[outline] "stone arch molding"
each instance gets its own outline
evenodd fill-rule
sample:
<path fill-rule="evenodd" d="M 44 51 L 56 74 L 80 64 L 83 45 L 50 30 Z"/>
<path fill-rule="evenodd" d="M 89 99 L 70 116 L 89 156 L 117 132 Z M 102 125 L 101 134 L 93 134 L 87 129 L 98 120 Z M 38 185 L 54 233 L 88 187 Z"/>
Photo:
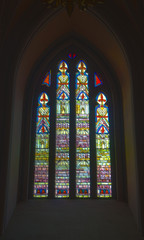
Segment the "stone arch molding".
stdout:
<path fill-rule="evenodd" d="M 66 12 L 63 10 L 44 22 L 34 33 L 26 45 L 23 49 L 16 67 L 15 76 L 15 82 L 13 92 L 13 100 L 12 98 L 13 106 L 12 113 L 11 136 L 9 167 L 7 190 L 7 208 L 5 216 L 6 218 L 6 223 L 8 222 L 16 205 L 17 199 L 19 169 L 21 136 L 22 122 L 22 115 L 26 85 L 32 70 L 37 62 L 40 60 L 42 55 L 56 43 L 58 43 L 58 39 L 63 39 L 69 35 L 78 36 L 82 36 L 78 39 L 83 39 L 103 56 L 105 60 L 112 68 L 118 80 L 121 89 L 123 106 L 124 125 L 125 147 L 126 164 L 127 174 L 128 203 L 138 223 L 138 208 L 137 179 L 135 145 L 133 115 L 133 100 L 130 67 L 127 56 L 121 43 L 109 27 L 96 16 L 87 12 L 85 13 L 80 12 L 76 8 L 71 18 L 68 17 Z"/>

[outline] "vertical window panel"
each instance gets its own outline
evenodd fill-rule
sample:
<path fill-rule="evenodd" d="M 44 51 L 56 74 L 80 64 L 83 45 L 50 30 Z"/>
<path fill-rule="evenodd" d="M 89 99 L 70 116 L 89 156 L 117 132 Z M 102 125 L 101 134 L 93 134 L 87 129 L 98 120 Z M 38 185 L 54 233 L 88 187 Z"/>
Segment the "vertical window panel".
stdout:
<path fill-rule="evenodd" d="M 56 157 L 55 161 L 56 165 L 55 186 L 55 197 L 58 198 L 69 197 L 69 122 L 70 106 L 70 102 L 69 97 L 70 99 L 69 82 L 69 75 L 67 71 L 68 67 L 68 66 L 65 61 L 62 61 L 59 66 L 59 72 L 57 76 L 57 80 L 56 101 Z"/>
<path fill-rule="evenodd" d="M 96 147 L 97 175 L 97 197 L 103 198 L 107 198 L 112 197 L 112 191 L 111 172 L 111 166 L 110 147 L 110 143 L 109 124 L 109 111 L 108 106 L 105 105 L 106 101 L 107 101 L 106 96 L 102 93 L 100 93 L 97 97 L 96 99 L 98 104 L 96 107 L 95 111 L 96 117 Z"/>
<path fill-rule="evenodd" d="M 89 130 L 89 96 L 88 79 L 88 75 L 86 72 L 86 67 L 85 62 L 81 61 L 78 65 L 78 71 L 79 71 L 76 76 L 76 197 L 82 198 L 86 197 L 90 197 L 90 151 Z"/>
<path fill-rule="evenodd" d="M 48 105 L 48 96 L 44 91 L 40 96 L 38 100 L 37 112 L 36 127 L 36 134 L 35 153 L 35 163 L 34 168 L 35 166 L 34 175 L 34 191 L 33 196 L 37 198 L 42 197 L 47 197 L 48 195 L 48 178 L 49 158 L 49 143 L 50 123 L 50 109 Z"/>

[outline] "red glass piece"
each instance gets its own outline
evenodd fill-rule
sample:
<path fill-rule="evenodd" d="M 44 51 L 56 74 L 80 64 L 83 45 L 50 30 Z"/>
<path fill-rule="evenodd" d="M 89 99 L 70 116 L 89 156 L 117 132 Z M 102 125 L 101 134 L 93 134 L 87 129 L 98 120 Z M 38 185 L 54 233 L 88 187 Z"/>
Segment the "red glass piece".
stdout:
<path fill-rule="evenodd" d="M 81 95 L 83 101 L 84 98 L 84 94 Z"/>
<path fill-rule="evenodd" d="M 49 73 L 44 80 L 43 83 L 45 83 L 49 85 Z"/>
<path fill-rule="evenodd" d="M 65 94 L 63 92 L 62 97 L 64 100 L 65 98 Z"/>
<path fill-rule="evenodd" d="M 100 86 L 98 85 L 102 84 L 102 82 L 99 77 L 95 74 L 95 87 Z"/>
<path fill-rule="evenodd" d="M 101 132 L 103 135 L 104 131 L 104 127 L 101 128 Z"/>
<path fill-rule="evenodd" d="M 43 98 L 39 101 L 43 102 L 47 100 L 45 94 L 43 94 Z"/>

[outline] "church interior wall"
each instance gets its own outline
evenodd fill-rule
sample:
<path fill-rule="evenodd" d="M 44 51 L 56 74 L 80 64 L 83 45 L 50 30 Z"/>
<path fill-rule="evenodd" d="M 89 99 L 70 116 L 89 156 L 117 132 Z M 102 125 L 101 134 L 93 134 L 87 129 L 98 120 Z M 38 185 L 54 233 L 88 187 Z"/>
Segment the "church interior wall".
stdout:
<path fill-rule="evenodd" d="M 62 37 L 72 33 L 74 36 L 79 36 L 87 41 L 87 42 L 101 53 L 112 68 L 116 75 L 121 87 L 123 104 L 124 126 L 126 168 L 128 196 L 128 204 L 134 216 L 137 223 L 139 222 L 138 217 L 139 217 L 138 200 L 138 186 L 135 141 L 135 137 L 134 133 L 135 131 L 133 119 L 134 117 L 133 101 L 132 76 L 130 64 L 128 58 L 122 45 L 109 27 L 105 25 L 102 21 L 93 15 L 86 13 L 79 13 L 77 9 L 76 9 L 70 21 L 66 14 L 61 11 L 55 18 L 52 18 L 47 21 L 38 29 L 34 33 L 23 48 L 15 65 L 15 69 L 13 90 L 12 101 L 12 111 L 11 132 L 10 136 L 9 159 L 7 181 L 6 200 L 7 198 L 5 209 L 5 227 L 10 219 L 17 204 L 19 173 L 19 166 L 21 147 L 21 141 L 22 137 L 21 132 L 22 127 L 23 111 L 24 100 L 26 85 L 32 70 L 37 62 L 48 48 L 49 48 Z M 53 29 L 57 29 L 57 31 L 53 31 Z M 58 25 L 62 27 L 57 28 Z"/>

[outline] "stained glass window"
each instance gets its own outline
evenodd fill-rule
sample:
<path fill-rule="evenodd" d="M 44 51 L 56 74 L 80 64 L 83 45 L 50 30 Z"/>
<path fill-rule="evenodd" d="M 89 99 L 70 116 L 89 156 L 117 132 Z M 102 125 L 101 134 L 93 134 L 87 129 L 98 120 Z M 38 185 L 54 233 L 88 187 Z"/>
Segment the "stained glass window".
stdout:
<path fill-rule="evenodd" d="M 89 132 L 89 94 L 88 79 L 88 75 L 86 72 L 86 64 L 82 61 L 81 60 L 77 67 L 78 71 L 78 72 L 76 76 L 76 197 L 90 197 L 90 151 Z"/>
<path fill-rule="evenodd" d="M 97 175 L 97 197 L 103 198 L 107 198 L 112 197 L 112 191 L 111 172 L 111 166 L 110 147 L 110 143 L 109 124 L 109 109 L 107 105 L 105 105 L 107 101 L 106 97 L 103 93 L 99 93 L 96 99 L 98 104 L 96 107 L 95 111 L 96 117 L 96 147 Z"/>
<path fill-rule="evenodd" d="M 46 73 L 40 85 L 43 92 L 38 96 L 36 122 L 35 147 L 34 164 L 33 197 L 38 198 L 42 198 L 55 196 L 55 198 L 67 198 L 71 197 L 82 198 L 88 198 L 91 196 L 101 198 L 108 198 L 112 197 L 111 163 L 109 120 L 109 104 L 107 104 L 107 96 L 101 92 L 97 95 L 96 99 L 97 103 L 91 106 L 90 103 L 95 102 L 95 92 L 101 84 L 105 85 L 99 76 L 93 72 L 94 78 L 90 79 L 90 85 L 89 84 L 89 76 L 86 63 L 82 60 L 77 64 L 77 57 L 75 53 L 71 53 L 66 57 L 67 61 L 61 61 L 58 67 L 58 71 L 55 79 L 53 79 L 53 83 L 51 86 L 51 71 Z M 50 137 L 50 112 L 52 121 L 51 124 L 51 134 L 55 134 Z M 94 86 L 91 92 L 89 93 L 89 86 Z M 90 146 L 91 148 L 91 166 L 90 163 Z M 52 101 L 50 106 L 49 100 L 49 96 Z M 71 115 L 71 128 L 70 132 L 70 119 Z M 52 78 L 56 74 L 52 72 Z M 90 132 L 91 136 L 91 147 L 90 144 Z M 56 93 L 56 97 L 54 100 L 53 97 Z M 51 151 L 49 156 L 49 149 L 53 150 Z M 113 193 L 115 190 L 113 183 Z M 76 129 L 72 129 L 74 125 Z M 69 68 L 67 63 L 67 62 L 69 62 Z M 103 85 L 99 88 L 102 89 Z"/>
<path fill-rule="evenodd" d="M 59 66 L 59 72 L 57 76 L 57 80 L 56 99 L 56 159 L 55 186 L 55 197 L 59 198 L 68 197 L 69 197 L 69 124 L 70 104 L 70 100 L 69 81 L 68 66 L 66 62 L 62 61 Z"/>
<path fill-rule="evenodd" d="M 50 109 L 48 105 L 48 100 L 49 102 L 48 96 L 44 91 L 40 96 L 38 100 L 37 112 L 36 123 L 36 134 L 35 153 L 35 163 L 34 168 L 35 166 L 34 177 L 34 191 L 33 196 L 38 198 L 41 197 L 47 197 L 48 195 L 48 178 L 49 158 L 49 143 L 50 123 Z"/>

